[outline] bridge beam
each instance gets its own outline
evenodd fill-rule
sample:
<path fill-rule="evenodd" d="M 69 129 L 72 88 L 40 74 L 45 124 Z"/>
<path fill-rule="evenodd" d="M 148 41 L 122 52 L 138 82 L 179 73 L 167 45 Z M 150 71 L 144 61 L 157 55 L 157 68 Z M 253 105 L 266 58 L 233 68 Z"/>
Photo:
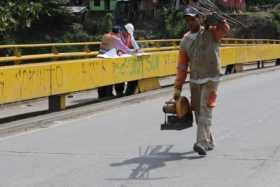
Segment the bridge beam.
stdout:
<path fill-rule="evenodd" d="M 235 64 L 235 72 L 238 73 L 243 72 L 243 64 Z"/>

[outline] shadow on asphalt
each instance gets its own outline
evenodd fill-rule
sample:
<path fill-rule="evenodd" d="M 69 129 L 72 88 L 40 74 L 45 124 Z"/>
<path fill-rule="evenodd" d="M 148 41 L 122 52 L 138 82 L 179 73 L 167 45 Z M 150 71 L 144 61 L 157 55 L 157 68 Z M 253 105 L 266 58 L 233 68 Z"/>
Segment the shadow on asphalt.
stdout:
<path fill-rule="evenodd" d="M 118 163 L 113 163 L 109 165 L 112 167 L 118 167 L 130 165 L 137 165 L 136 168 L 132 169 L 128 177 L 129 178 L 109 178 L 106 180 L 158 180 L 170 178 L 174 178 L 177 176 L 171 177 L 163 177 L 151 178 L 150 175 L 150 171 L 153 170 L 164 167 L 166 166 L 166 162 L 169 162 L 183 160 L 192 160 L 204 158 L 204 156 L 200 156 L 198 155 L 193 151 L 179 153 L 177 152 L 170 152 L 170 151 L 173 147 L 173 145 L 159 145 L 155 146 L 148 146 L 144 149 L 141 147 L 139 147 L 139 156 L 134 158 L 128 159 Z"/>
<path fill-rule="evenodd" d="M 44 111 L 39 111 L 27 113 L 17 115 L 13 116 L 5 117 L 4 118 L 0 118 L 0 124 L 2 124 L 15 121 L 28 118 L 39 116 L 51 113 L 47 110 L 42 110 Z"/>
<path fill-rule="evenodd" d="M 79 99 L 73 100 L 73 104 L 74 102 L 75 104 L 68 106 L 67 109 L 74 108 L 75 108 L 88 105 L 92 104 L 96 104 L 102 102 L 112 100 L 120 97 L 108 97 L 106 98 L 99 99 L 97 98 L 93 98 Z"/>

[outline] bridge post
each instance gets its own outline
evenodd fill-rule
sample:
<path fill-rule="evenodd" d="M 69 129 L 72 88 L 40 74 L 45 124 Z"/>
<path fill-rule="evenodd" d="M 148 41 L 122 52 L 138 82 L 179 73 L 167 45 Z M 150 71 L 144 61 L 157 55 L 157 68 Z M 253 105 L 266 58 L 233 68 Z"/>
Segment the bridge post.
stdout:
<path fill-rule="evenodd" d="M 66 107 L 65 100 L 66 96 L 64 95 L 52 95 L 54 96 L 49 96 L 49 111 L 52 112 L 60 111 L 65 109 Z"/>
<path fill-rule="evenodd" d="M 235 64 L 235 72 L 238 73 L 243 72 L 243 64 Z"/>
<path fill-rule="evenodd" d="M 158 89 L 160 88 L 160 84 L 158 78 L 146 78 L 148 79 L 143 79 L 138 81 L 138 86 L 139 92 L 145 92 L 151 90 Z"/>
<path fill-rule="evenodd" d="M 13 51 L 15 56 L 17 57 L 21 57 L 21 50 L 17 48 L 14 48 Z M 20 60 L 16 60 L 14 63 L 16 64 L 20 64 L 21 61 Z"/>

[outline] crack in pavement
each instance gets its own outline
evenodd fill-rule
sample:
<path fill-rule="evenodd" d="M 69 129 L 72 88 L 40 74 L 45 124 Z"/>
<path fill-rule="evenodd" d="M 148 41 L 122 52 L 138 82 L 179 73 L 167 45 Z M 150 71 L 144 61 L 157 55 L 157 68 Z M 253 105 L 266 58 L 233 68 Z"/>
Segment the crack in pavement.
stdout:
<path fill-rule="evenodd" d="M 280 157 L 279 159 L 272 158 L 268 156 L 269 157 L 239 157 L 238 155 L 224 154 L 222 155 L 212 156 L 212 158 L 225 158 L 231 160 L 239 160 L 243 161 L 241 160 L 248 161 L 276 161 L 276 162 L 280 161 Z"/>
<path fill-rule="evenodd" d="M 264 170 L 264 166 L 265 167 L 272 161 L 280 161 L 280 159 L 275 158 L 280 149 L 280 144 L 278 145 L 277 145 L 270 155 L 269 155 L 267 159 L 262 160 L 262 162 L 258 164 L 253 168 L 256 171 L 252 173 L 249 177 L 253 177 L 252 178 L 257 176 L 258 174 Z"/>

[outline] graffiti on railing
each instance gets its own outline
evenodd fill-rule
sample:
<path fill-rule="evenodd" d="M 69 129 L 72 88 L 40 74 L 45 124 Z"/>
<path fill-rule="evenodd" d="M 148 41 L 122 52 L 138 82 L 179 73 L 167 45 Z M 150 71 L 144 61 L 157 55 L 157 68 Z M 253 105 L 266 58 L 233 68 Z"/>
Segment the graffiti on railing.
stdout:
<path fill-rule="evenodd" d="M 141 75 L 142 73 L 142 64 L 140 60 L 139 62 L 139 58 L 133 58 L 131 69 L 130 73 L 129 71 L 130 76 L 137 75 Z"/>
<path fill-rule="evenodd" d="M 113 69 L 112 71 L 113 75 L 119 78 L 121 78 L 125 76 L 134 76 L 141 75 L 142 71 L 142 67 L 141 62 L 139 62 L 137 58 L 123 58 L 122 60 L 114 62 L 115 61 L 112 61 L 112 65 Z"/>
<path fill-rule="evenodd" d="M 53 78 L 53 82 L 54 80 L 53 85 L 54 83 L 56 88 L 60 88 L 63 87 L 64 83 L 64 73 L 63 68 L 59 65 L 57 65 L 53 68 L 52 69 L 51 75 Z"/>
<path fill-rule="evenodd" d="M 32 68 L 20 69 L 16 71 L 14 75 L 16 82 L 16 88 L 12 94 L 16 97 L 24 98 L 29 96 L 30 95 L 35 95 L 43 93 L 47 94 L 50 89 L 50 69 L 48 66 L 41 68 Z M 6 76 L 6 81 L 8 81 L 8 79 Z M 2 91 L 5 92 L 5 89 Z"/>
<path fill-rule="evenodd" d="M 3 97 L 4 95 L 5 84 L 4 79 L 4 73 L 2 72 L 0 72 L 0 97 Z"/>
<path fill-rule="evenodd" d="M 88 81 L 92 83 L 94 83 L 96 79 L 96 63 L 94 62 L 84 62 L 82 63 L 81 64 L 81 73 L 83 82 L 88 82 Z"/>

